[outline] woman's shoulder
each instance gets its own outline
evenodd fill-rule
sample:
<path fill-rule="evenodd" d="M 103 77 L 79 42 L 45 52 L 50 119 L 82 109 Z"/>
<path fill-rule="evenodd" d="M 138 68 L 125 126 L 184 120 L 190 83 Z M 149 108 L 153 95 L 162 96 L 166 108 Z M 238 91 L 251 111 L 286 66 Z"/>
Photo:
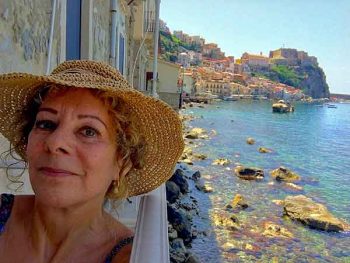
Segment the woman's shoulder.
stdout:
<path fill-rule="evenodd" d="M 13 200 L 13 212 L 17 214 L 19 213 L 23 214 L 27 214 L 28 212 L 32 211 L 33 206 L 34 202 L 34 195 L 9 195 L 7 196 L 12 196 Z M 2 198 L 0 199 L 4 200 L 3 196 L 6 194 L 2 194 Z"/>
<path fill-rule="evenodd" d="M 113 220 L 113 224 L 114 240 L 113 247 L 109 255 L 109 261 L 107 260 L 106 262 L 113 262 L 111 263 L 118 262 L 129 262 L 131 256 L 132 246 L 134 236 L 134 232 L 129 228 L 111 216 L 111 220 Z"/>

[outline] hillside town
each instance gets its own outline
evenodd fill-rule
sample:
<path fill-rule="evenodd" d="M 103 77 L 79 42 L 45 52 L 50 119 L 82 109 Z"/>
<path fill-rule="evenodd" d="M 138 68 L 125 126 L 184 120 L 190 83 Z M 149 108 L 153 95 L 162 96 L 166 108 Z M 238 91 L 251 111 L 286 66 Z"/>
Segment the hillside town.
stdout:
<path fill-rule="evenodd" d="M 178 76 L 178 87 L 182 92 L 184 98 L 196 96 L 209 96 L 221 98 L 244 98 L 267 99 L 283 99 L 288 101 L 295 100 L 311 100 L 311 97 L 316 98 L 329 97 L 328 84 L 326 91 L 319 95 L 313 92 L 309 93 L 303 91 L 302 87 L 296 85 L 307 78 L 307 74 L 303 74 L 298 83 L 292 83 L 275 81 L 267 78 L 265 73 L 277 68 L 297 68 L 299 67 L 318 68 L 318 62 L 316 57 L 310 56 L 305 52 L 290 48 L 282 48 L 271 51 L 268 56 L 262 53 L 258 54 L 243 53 L 239 59 L 232 56 L 225 56 L 225 54 L 216 43 L 206 43 L 205 39 L 197 35 L 191 36 L 181 31 L 174 31 L 172 34 L 164 21 L 160 21 L 160 33 L 163 38 L 172 38 L 182 44 L 178 48 L 175 53 L 167 54 L 167 47 L 162 46 L 161 41 L 161 50 L 162 58 L 171 62 L 181 65 Z"/>

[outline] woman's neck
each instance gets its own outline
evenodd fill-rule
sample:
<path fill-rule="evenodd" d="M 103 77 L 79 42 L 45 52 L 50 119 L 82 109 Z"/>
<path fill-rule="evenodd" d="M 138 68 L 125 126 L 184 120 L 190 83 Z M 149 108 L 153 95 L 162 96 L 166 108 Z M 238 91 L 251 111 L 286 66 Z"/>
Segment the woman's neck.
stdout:
<path fill-rule="evenodd" d="M 36 200 L 34 204 L 33 215 L 31 218 L 31 235 L 33 248 L 42 256 L 50 259 L 54 257 L 57 258 L 59 254 L 63 255 L 68 252 L 77 244 L 81 245 L 90 241 L 96 238 L 98 232 L 108 230 L 106 217 L 103 212 L 102 205 L 102 200 L 92 200 L 83 204 L 71 207 L 59 208 L 54 208 L 46 205 Z"/>

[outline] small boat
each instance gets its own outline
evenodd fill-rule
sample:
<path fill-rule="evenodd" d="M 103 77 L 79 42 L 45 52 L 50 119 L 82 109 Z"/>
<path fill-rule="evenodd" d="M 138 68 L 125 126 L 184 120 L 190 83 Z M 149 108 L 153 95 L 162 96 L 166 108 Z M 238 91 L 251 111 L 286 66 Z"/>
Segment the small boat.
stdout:
<path fill-rule="evenodd" d="M 278 102 L 273 104 L 272 107 L 273 112 L 281 113 L 294 112 L 294 106 L 290 105 L 291 104 L 287 102 L 287 103 L 283 100 L 279 100 Z"/>
<path fill-rule="evenodd" d="M 315 107 L 323 107 L 323 105 L 321 104 L 319 105 L 315 105 Z"/>
<path fill-rule="evenodd" d="M 239 97 L 234 95 L 232 95 L 230 96 L 224 97 L 223 100 L 226 101 L 237 101 Z"/>
<path fill-rule="evenodd" d="M 337 106 L 333 104 L 330 104 L 326 107 L 331 108 L 337 108 Z"/>

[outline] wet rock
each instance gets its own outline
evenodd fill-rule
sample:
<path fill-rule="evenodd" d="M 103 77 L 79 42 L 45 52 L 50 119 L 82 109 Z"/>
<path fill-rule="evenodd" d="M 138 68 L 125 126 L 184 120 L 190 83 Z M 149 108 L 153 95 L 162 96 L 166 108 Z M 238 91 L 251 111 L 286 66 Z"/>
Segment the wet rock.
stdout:
<path fill-rule="evenodd" d="M 284 213 L 292 219 L 299 221 L 304 224 L 316 229 L 328 231 L 337 231 L 335 232 L 344 231 L 349 231 L 350 227 L 347 223 L 333 216 L 327 209 L 324 205 L 315 202 L 310 198 L 303 195 L 298 195 L 296 196 L 287 196 L 284 202 Z"/>
<path fill-rule="evenodd" d="M 169 240 L 172 240 L 178 238 L 178 236 L 177 232 L 170 223 L 169 225 L 168 223 L 168 234 Z"/>
<path fill-rule="evenodd" d="M 192 139 L 204 139 L 208 138 L 206 130 L 202 128 L 194 128 L 188 132 L 185 136 L 185 138 Z"/>
<path fill-rule="evenodd" d="M 174 203 L 175 201 L 179 199 L 180 195 L 180 190 L 179 186 L 175 183 L 171 181 L 167 181 L 166 184 L 166 195 L 167 199 L 170 203 Z"/>
<path fill-rule="evenodd" d="M 271 172 L 271 176 L 272 176 L 278 181 L 285 181 L 292 182 L 298 180 L 300 180 L 300 176 L 294 172 L 282 166 L 272 171 Z"/>
<path fill-rule="evenodd" d="M 182 162 L 189 165 L 193 165 L 193 161 L 192 160 L 187 158 L 187 159 L 182 160 Z"/>
<path fill-rule="evenodd" d="M 184 194 L 189 192 L 189 186 L 187 180 L 185 178 L 185 174 L 181 169 L 177 169 L 170 179 L 168 180 L 174 182 L 176 184 L 177 184 L 180 189 L 181 193 L 183 193 Z"/>
<path fill-rule="evenodd" d="M 168 204 L 167 206 L 168 220 L 172 225 L 173 227 L 177 232 L 179 237 L 183 239 L 184 244 L 190 244 L 190 243 L 192 239 L 192 234 L 191 223 L 185 211 L 181 209 L 177 209 L 172 206 Z"/>
<path fill-rule="evenodd" d="M 186 263 L 201 263 L 200 259 L 195 255 L 191 253 L 189 253 L 187 258 L 185 262 Z"/>
<path fill-rule="evenodd" d="M 196 171 L 192 176 L 191 178 L 195 181 L 197 181 L 200 177 L 201 179 L 201 173 L 198 171 Z"/>
<path fill-rule="evenodd" d="M 205 193 L 209 193 L 213 191 L 213 188 L 209 185 L 207 183 L 206 184 L 204 180 L 200 178 L 201 179 L 196 180 L 195 187 L 200 191 L 201 191 Z"/>
<path fill-rule="evenodd" d="M 187 254 L 186 256 L 187 250 L 182 239 L 178 238 L 173 240 L 170 243 L 170 251 L 169 249 L 170 255 L 170 262 L 175 263 L 184 263 L 187 258 Z"/>
<path fill-rule="evenodd" d="M 248 208 L 248 205 L 244 197 L 240 194 L 236 194 L 234 198 L 231 203 L 226 206 L 226 208 L 235 208 L 244 209 Z"/>
<path fill-rule="evenodd" d="M 266 222 L 264 225 L 264 230 L 263 235 L 270 237 L 275 237 L 288 238 L 292 238 L 294 237 L 292 233 L 285 228 L 282 227 L 272 222 Z"/>
<path fill-rule="evenodd" d="M 214 160 L 212 164 L 213 165 L 221 165 L 225 166 L 229 164 L 230 164 L 230 160 L 224 158 L 221 158 Z"/>
<path fill-rule="evenodd" d="M 252 145 L 255 144 L 255 140 L 253 138 L 249 137 L 249 139 L 248 137 L 246 141 L 247 143 L 248 144 Z"/>
<path fill-rule="evenodd" d="M 194 157 L 200 160 L 204 160 L 207 159 L 207 156 L 203 154 L 193 154 L 193 158 Z"/>
<path fill-rule="evenodd" d="M 234 170 L 235 175 L 242 179 L 247 180 L 259 180 L 264 178 L 264 173 L 262 169 L 258 168 L 251 167 L 237 166 Z"/>
<path fill-rule="evenodd" d="M 191 147 L 185 146 L 185 148 L 182 154 L 181 159 L 188 159 L 192 156 L 193 152 Z"/>
<path fill-rule="evenodd" d="M 263 147 L 259 147 L 258 151 L 261 153 L 271 153 L 272 151 L 270 149 Z"/>
<path fill-rule="evenodd" d="M 240 229 L 239 224 L 236 223 L 230 215 L 226 214 L 221 214 L 217 213 L 212 216 L 212 221 L 215 226 L 221 227 L 225 228 L 229 230 L 236 230 Z"/>
<path fill-rule="evenodd" d="M 295 184 L 293 183 L 287 182 L 285 185 L 289 188 L 294 190 L 301 191 L 303 190 L 303 187 Z"/>

